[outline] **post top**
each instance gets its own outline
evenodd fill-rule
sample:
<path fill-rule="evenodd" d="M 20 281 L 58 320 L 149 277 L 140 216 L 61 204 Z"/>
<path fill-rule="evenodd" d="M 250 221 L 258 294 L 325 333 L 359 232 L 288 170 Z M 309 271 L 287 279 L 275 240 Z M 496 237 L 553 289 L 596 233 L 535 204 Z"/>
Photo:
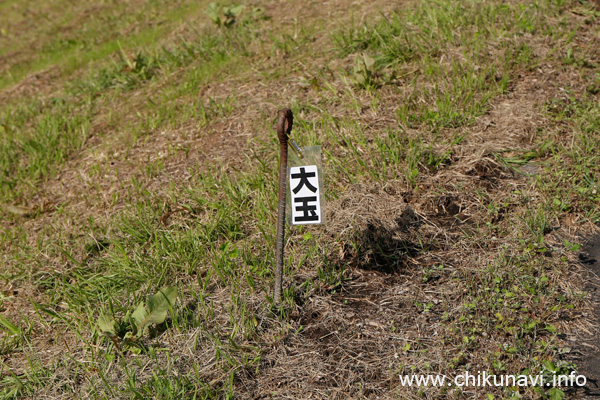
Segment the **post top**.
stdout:
<path fill-rule="evenodd" d="M 287 143 L 288 137 L 291 132 L 293 123 L 293 112 L 288 108 L 284 108 L 286 109 L 279 110 L 278 114 L 279 114 L 277 126 L 277 133 L 280 143 Z"/>

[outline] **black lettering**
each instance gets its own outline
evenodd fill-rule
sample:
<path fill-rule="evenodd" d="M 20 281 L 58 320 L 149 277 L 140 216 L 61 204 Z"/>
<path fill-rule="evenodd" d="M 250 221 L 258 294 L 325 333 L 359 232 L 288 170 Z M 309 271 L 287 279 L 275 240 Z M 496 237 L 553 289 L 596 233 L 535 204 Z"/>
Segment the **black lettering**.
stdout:
<path fill-rule="evenodd" d="M 318 197 L 314 196 L 312 197 L 307 197 L 295 198 L 294 201 L 296 203 L 303 203 L 295 207 L 295 211 L 304 213 L 302 214 L 304 215 L 295 217 L 295 222 L 303 222 L 318 221 L 319 217 L 316 213 L 317 205 L 310 205 L 307 203 L 316 202 Z"/>
<path fill-rule="evenodd" d="M 308 178 L 317 176 L 315 172 L 306 172 L 304 167 L 300 167 L 300 172 L 295 174 L 291 174 L 291 179 L 301 179 L 297 186 L 293 190 L 294 194 L 296 194 L 300 191 L 303 186 L 306 186 L 311 192 L 315 193 L 318 189 L 309 182 Z"/>

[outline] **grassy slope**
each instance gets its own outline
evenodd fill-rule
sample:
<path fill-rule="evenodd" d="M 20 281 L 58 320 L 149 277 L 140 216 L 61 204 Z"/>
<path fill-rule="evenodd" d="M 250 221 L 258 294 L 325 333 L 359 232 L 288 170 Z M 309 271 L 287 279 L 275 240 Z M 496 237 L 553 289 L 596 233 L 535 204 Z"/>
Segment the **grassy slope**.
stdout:
<path fill-rule="evenodd" d="M 336 4 L 247 7 L 231 28 L 217 27 L 203 13 L 205 5 L 185 2 L 167 7 L 159 2 L 104 3 L 93 9 L 75 9 L 61 19 L 59 5 L 39 7 L 27 24 L 5 12 L 2 55 L 19 52 L 5 68 L 0 116 L 1 292 L 0 393 L 6 398 L 31 396 L 112 398 L 119 397 L 191 398 L 273 396 L 442 397 L 471 398 L 478 389 L 430 388 L 418 390 L 401 387 L 396 375 L 409 372 L 454 374 L 465 370 L 515 374 L 571 370 L 568 348 L 593 324 L 585 314 L 590 306 L 575 261 L 577 234 L 592 232 L 599 219 L 598 148 L 597 8 L 584 2 L 425 2 L 404 5 L 393 13 L 385 4 L 355 5 L 350 11 Z M 278 146 L 271 126 L 277 109 L 289 105 L 297 116 L 293 134 L 301 144 L 323 145 L 329 213 L 325 227 L 290 229 L 287 247 L 286 311 L 276 316 L 270 307 Z M 164 285 L 176 285 L 181 293 L 167 324 L 144 335 L 141 345 L 122 354 L 94 328 L 101 309 L 121 320 L 126 312 Z M 493 388 L 494 396 L 537 398 L 551 395 L 547 388 Z M 52 84 L 33 81 L 29 74 L 54 68 Z M 104 27 L 107 20 L 120 28 L 118 38 Z M 16 3 L 6 3 L 16 16 L 24 12 Z"/>

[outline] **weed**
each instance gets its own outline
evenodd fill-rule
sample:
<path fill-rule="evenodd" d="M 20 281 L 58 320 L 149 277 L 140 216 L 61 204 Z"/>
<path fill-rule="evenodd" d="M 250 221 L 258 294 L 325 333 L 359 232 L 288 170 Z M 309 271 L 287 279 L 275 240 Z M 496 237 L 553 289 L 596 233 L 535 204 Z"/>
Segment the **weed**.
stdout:
<path fill-rule="evenodd" d="M 355 56 L 355 63 L 353 72 L 356 85 L 365 89 L 373 88 L 377 88 L 377 72 L 375 68 L 375 60 L 371 57 L 365 54 Z"/>
<path fill-rule="evenodd" d="M 234 24 L 239 17 L 245 9 L 245 5 L 222 6 L 214 2 L 211 2 L 205 12 L 212 22 L 218 26 L 229 27 Z"/>
<path fill-rule="evenodd" d="M 173 287 L 167 287 L 162 289 L 154 295 L 150 297 L 147 303 L 141 302 L 133 312 L 128 311 L 122 321 L 117 323 L 112 315 L 105 313 L 101 313 L 97 322 L 100 333 L 108 337 L 113 343 L 118 351 L 122 352 L 131 348 L 136 345 L 147 329 L 152 324 L 160 324 L 164 322 L 167 314 L 167 311 L 173 307 L 177 294 L 177 289 Z"/>

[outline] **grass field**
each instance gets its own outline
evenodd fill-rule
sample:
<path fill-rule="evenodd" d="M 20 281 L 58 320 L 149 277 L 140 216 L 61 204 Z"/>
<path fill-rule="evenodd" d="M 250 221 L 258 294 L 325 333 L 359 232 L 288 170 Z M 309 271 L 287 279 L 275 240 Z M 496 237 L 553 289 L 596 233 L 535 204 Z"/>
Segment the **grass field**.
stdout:
<path fill-rule="evenodd" d="M 580 398 L 599 389 L 531 386 L 467 387 L 404 387 L 399 374 L 443 374 L 451 378 L 466 371 L 550 376 L 575 372 L 600 380 L 600 368 L 589 362 L 599 358 L 597 283 L 582 263 L 581 246 L 600 232 L 600 4 L 582 0 L 447 0 L 287 2 L 214 3 L 184 0 L 74 1 L 0 1 L 0 399 L 172 399 L 257 398 L 547 399 Z M 293 137 L 303 146 L 322 145 L 327 215 L 326 225 L 287 228 L 283 306 L 277 309 L 272 300 L 279 149 L 274 127 L 278 109 L 286 107 L 294 111 Z M 165 304 L 159 290 L 175 301 Z"/>

